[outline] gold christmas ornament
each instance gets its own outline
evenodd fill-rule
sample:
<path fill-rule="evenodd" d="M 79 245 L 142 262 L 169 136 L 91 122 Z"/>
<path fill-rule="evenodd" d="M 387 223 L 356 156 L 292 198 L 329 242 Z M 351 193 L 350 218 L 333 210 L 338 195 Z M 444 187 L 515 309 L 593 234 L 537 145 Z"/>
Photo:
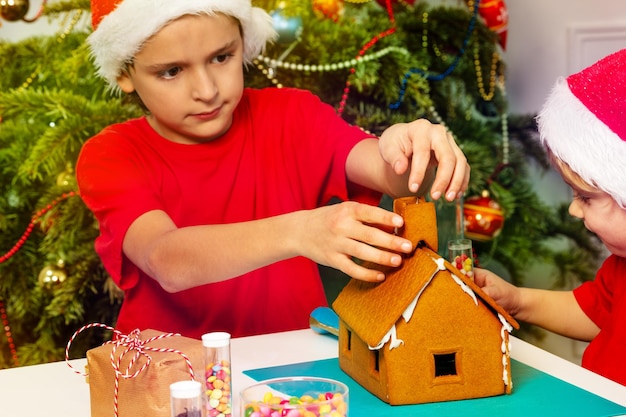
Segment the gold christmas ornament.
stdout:
<path fill-rule="evenodd" d="M 38 276 L 38 281 L 39 285 L 45 289 L 51 289 L 56 287 L 63 283 L 67 278 L 67 274 L 64 268 L 64 260 L 59 260 L 56 265 L 48 265 L 43 268 L 40 272 Z"/>
<path fill-rule="evenodd" d="M 56 183 L 59 187 L 66 189 L 74 189 L 76 182 L 73 168 L 71 163 L 68 162 L 66 165 L 66 169 L 57 176 Z"/>
<path fill-rule="evenodd" d="M 36 14 L 29 18 L 25 18 L 29 10 L 29 0 L 0 0 L 0 16 L 9 21 L 14 22 L 20 20 L 29 23 L 36 21 L 43 13 L 44 8 L 48 0 L 42 0 L 40 7 Z"/>
<path fill-rule="evenodd" d="M 29 9 L 29 0 L 0 0 L 0 15 L 6 20 L 12 22 L 18 21 L 23 19 L 26 15 Z"/>

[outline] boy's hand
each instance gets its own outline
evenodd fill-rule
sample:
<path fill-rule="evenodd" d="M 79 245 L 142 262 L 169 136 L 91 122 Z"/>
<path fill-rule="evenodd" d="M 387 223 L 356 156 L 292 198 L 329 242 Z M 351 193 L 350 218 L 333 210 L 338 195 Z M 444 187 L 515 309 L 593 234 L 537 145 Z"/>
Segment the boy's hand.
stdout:
<path fill-rule="evenodd" d="M 468 186 L 470 174 L 470 169 L 465 156 L 451 135 L 443 125 L 433 124 L 424 119 L 419 119 L 410 123 L 403 123 L 392 125 L 380 136 L 379 149 L 383 159 L 391 166 L 397 175 L 404 175 L 409 168 L 408 187 L 411 192 L 417 192 L 420 186 L 429 181 L 427 177 L 428 173 L 433 167 L 437 165 L 437 172 L 431 188 L 431 196 L 435 201 L 444 195 L 447 200 L 451 201 L 461 196 Z"/>
<path fill-rule="evenodd" d="M 304 212 L 306 218 L 299 222 L 301 229 L 295 234 L 298 253 L 320 264 L 340 270 L 353 278 L 368 281 L 381 281 L 386 278 L 381 271 L 367 268 L 355 262 L 353 257 L 380 265 L 391 267 L 398 267 L 402 261 L 401 253 L 410 253 L 413 249 L 410 241 L 393 234 L 394 228 L 403 226 L 403 219 L 399 215 L 379 207 L 353 202 L 344 202 Z"/>
<path fill-rule="evenodd" d="M 519 310 L 520 289 L 517 287 L 501 278 L 497 275 L 487 270 L 479 268 L 474 268 L 474 282 L 490 297 L 506 311 L 513 316 L 517 314 Z"/>

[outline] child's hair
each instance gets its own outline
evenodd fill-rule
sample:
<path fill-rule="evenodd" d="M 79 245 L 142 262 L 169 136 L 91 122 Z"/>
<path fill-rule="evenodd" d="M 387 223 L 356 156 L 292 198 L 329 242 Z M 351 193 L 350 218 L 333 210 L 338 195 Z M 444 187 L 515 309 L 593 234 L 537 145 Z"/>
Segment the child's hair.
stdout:
<path fill-rule="evenodd" d="M 552 165 L 566 182 L 571 185 L 582 191 L 591 192 L 595 192 L 599 188 L 592 184 L 590 184 L 586 181 L 577 173 L 564 161 L 556 156 L 548 147 L 546 150 L 549 159 Z"/>
<path fill-rule="evenodd" d="M 219 13 L 232 17 L 239 21 L 243 36 L 244 50 L 244 63 L 249 64 L 264 48 L 267 42 L 275 40 L 277 36 L 271 16 L 264 10 L 258 7 L 253 7 L 250 0 L 91 0 L 92 22 L 94 30 L 87 40 L 99 75 L 107 81 L 112 89 L 118 91 L 117 78 L 125 65 L 131 63 L 134 56 L 142 47 L 144 43 L 168 23 L 185 15 L 207 14 L 212 15 Z"/>

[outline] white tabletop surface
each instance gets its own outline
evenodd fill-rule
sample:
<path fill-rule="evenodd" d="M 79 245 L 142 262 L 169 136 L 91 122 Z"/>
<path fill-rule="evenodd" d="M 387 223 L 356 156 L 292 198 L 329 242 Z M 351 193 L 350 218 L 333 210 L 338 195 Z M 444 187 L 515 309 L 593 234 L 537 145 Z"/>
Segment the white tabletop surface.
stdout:
<path fill-rule="evenodd" d="M 46 364 L 0 370 L 0 416 L 85 417 L 90 415 L 89 396 L 89 388 L 83 377 L 73 372 L 65 361 Z M 309 329 L 296 331 L 232 339 L 231 349 L 233 378 L 233 392 L 237 392 L 254 381 L 242 373 L 246 370 L 337 357 L 338 350 L 336 338 L 318 334 Z M 511 356 L 519 361 L 621 405 L 626 406 L 626 387 L 606 379 L 519 339 L 512 337 L 511 346 Z M 77 359 L 70 361 L 75 368 L 82 371 L 86 364 L 86 359 Z M 238 400 L 235 394 L 233 408 L 237 417 Z"/>

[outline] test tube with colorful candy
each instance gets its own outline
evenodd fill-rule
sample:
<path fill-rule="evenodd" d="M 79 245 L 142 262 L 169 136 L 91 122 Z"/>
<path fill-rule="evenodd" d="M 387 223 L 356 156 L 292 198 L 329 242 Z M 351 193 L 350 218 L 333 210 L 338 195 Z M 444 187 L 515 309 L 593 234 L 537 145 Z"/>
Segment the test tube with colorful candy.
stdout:
<path fill-rule="evenodd" d="M 205 373 L 206 417 L 232 417 L 232 389 L 230 355 L 230 334 L 225 332 L 213 332 L 202 335 L 202 341 L 204 350 L 205 362 Z"/>
<path fill-rule="evenodd" d="M 469 239 L 456 239 L 448 241 L 448 258 L 452 264 L 454 266 L 462 273 L 473 280 L 474 274 L 473 267 L 473 258 L 472 241 Z"/>

